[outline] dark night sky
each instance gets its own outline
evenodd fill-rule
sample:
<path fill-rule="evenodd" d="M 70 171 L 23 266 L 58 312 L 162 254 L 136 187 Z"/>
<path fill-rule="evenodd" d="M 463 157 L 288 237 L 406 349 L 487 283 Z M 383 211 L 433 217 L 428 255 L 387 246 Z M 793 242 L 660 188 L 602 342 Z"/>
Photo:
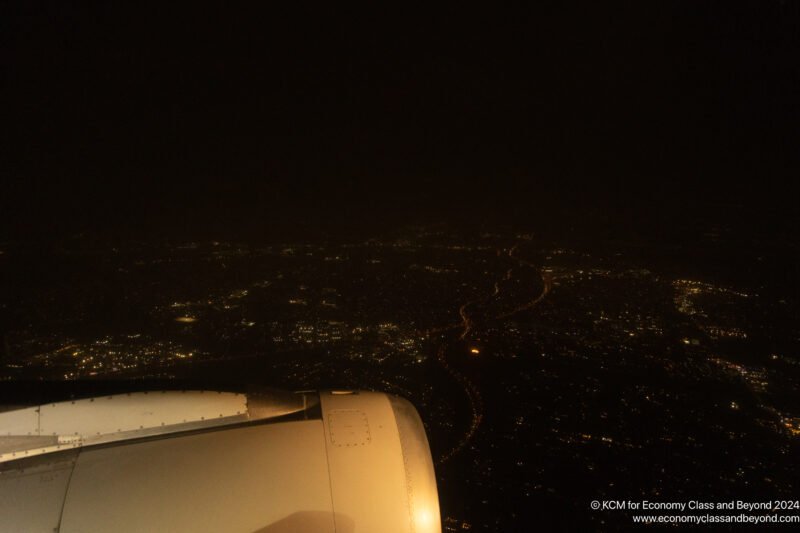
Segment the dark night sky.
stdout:
<path fill-rule="evenodd" d="M 23 2 L 2 8 L 3 189 L 0 220 L 8 237 L 134 227 L 168 232 L 192 228 L 280 232 L 296 226 L 315 228 L 457 218 L 467 212 L 484 218 L 525 217 L 526 213 L 670 211 L 670 206 L 750 203 L 767 212 L 790 207 L 785 180 L 798 174 L 799 10 L 795 2 L 765 0 L 750 2 L 630 2 L 625 8 L 568 2 L 537 2 L 526 12 L 411 9 L 364 11 L 338 5 L 301 11 L 272 6 L 256 12 L 218 3 L 216 8 L 115 5 L 77 9 L 62 2 Z"/>

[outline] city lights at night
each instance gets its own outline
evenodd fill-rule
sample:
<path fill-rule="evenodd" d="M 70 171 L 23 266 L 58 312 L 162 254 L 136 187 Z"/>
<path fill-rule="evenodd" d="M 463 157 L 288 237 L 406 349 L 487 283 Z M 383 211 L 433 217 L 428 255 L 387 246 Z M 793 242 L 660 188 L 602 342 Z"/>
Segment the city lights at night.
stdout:
<path fill-rule="evenodd" d="M 462 6 L 452 11 L 326 8 L 315 11 L 292 6 L 162 8 L 157 14 L 139 6 L 70 6 L 57 2 L 14 2 L 2 8 L 6 159 L 0 173 L 0 530 L 83 531 L 114 523 L 141 530 L 209 528 L 232 515 L 231 531 L 613 531 L 646 524 L 800 524 L 800 249 L 797 199 L 787 190 L 798 174 L 800 7 L 791 1 L 677 2 L 628 6 L 532 4 L 519 14 Z"/>

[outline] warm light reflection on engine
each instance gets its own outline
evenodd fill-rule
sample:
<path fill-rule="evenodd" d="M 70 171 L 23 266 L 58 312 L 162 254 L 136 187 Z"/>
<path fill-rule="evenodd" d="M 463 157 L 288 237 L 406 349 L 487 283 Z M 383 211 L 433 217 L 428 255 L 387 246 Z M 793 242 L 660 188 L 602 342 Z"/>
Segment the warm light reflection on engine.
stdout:
<path fill-rule="evenodd" d="M 415 514 L 415 531 L 418 533 L 437 532 L 442 531 L 435 522 L 433 513 L 427 508 L 421 508 Z"/>

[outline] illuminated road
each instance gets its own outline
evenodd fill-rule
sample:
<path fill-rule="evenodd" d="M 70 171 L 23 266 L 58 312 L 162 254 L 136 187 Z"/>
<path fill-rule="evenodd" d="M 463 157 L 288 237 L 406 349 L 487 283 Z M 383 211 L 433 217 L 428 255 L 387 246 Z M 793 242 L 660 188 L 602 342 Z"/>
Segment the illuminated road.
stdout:
<path fill-rule="evenodd" d="M 478 324 L 469 309 L 476 306 L 487 306 L 501 296 L 504 286 L 513 280 L 515 269 L 526 267 L 536 269 L 544 284 L 541 293 L 535 298 L 510 310 L 484 317 L 484 321 L 508 318 L 518 313 L 532 309 L 542 301 L 552 290 L 552 278 L 531 263 L 517 255 L 519 247 L 516 243 L 505 255 L 518 263 L 518 267 L 509 268 L 504 277 L 494 283 L 492 293 L 483 298 L 462 304 L 458 310 L 461 323 L 429 330 L 426 335 L 438 334 L 460 330 L 460 333 L 456 339 L 442 342 L 437 351 L 437 361 L 442 367 L 463 389 L 470 405 L 471 421 L 467 430 L 454 447 L 443 454 L 437 459 L 437 464 L 443 464 L 464 449 L 474 437 L 482 422 L 484 414 L 483 400 L 479 389 L 466 375 L 457 368 L 457 362 L 463 359 L 462 341 L 466 340 Z M 447 359 L 450 352 L 460 355 L 452 362 Z M 476 350 L 475 355 L 481 353 Z"/>
<path fill-rule="evenodd" d="M 496 318 L 500 319 L 505 318 L 520 312 L 531 309 L 537 305 L 549 294 L 552 289 L 552 276 L 548 273 L 543 272 L 539 268 L 539 272 L 543 283 L 543 289 L 541 293 L 538 297 L 523 305 L 516 308 L 509 312 L 498 315 Z M 517 244 L 509 250 L 509 257 L 516 259 L 523 265 L 532 268 L 537 268 L 535 265 L 515 255 L 519 245 Z"/>
<path fill-rule="evenodd" d="M 479 390 L 475 384 L 462 373 L 449 364 L 447 357 L 448 343 L 442 343 L 437 352 L 437 360 L 444 369 L 463 389 L 468 399 L 471 411 L 471 419 L 469 427 L 456 445 L 438 458 L 437 464 L 443 464 L 459 452 L 472 440 L 482 421 L 483 417 L 483 401 Z"/>

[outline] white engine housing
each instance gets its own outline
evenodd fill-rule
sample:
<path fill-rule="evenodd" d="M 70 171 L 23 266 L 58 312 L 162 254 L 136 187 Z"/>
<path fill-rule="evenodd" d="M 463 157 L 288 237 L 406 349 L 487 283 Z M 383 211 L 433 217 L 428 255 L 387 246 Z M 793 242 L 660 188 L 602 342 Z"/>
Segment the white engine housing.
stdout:
<path fill-rule="evenodd" d="M 174 391 L 125 394 L 58 403 L 0 412 L 0 531 L 86 532 L 97 531 L 184 531 L 285 533 L 338 532 L 425 533 L 441 531 L 438 498 L 432 460 L 424 428 L 415 409 L 407 400 L 383 393 L 347 391 L 291 394 L 273 392 L 245 394 L 204 391 Z"/>

